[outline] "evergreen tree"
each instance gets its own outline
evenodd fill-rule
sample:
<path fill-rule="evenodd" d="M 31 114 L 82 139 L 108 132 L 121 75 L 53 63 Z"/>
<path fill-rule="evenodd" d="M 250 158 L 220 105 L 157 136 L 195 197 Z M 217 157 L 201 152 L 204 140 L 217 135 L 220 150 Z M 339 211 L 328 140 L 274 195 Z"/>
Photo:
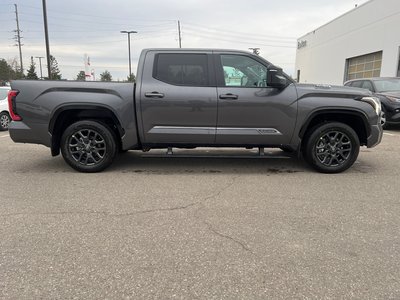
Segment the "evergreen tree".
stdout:
<path fill-rule="evenodd" d="M 50 56 L 50 65 L 51 79 L 54 80 L 61 80 L 62 75 L 61 74 L 58 65 L 58 63 L 55 57 L 51 55 Z"/>
<path fill-rule="evenodd" d="M 104 71 L 104 72 L 100 74 L 101 80 L 102 81 L 112 81 L 112 77 L 109 71 L 107 70 Z"/>
<path fill-rule="evenodd" d="M 32 55 L 31 58 L 31 63 L 26 76 L 26 79 L 37 80 L 39 79 L 37 75 L 35 66 L 36 64 L 35 65 Z"/>
<path fill-rule="evenodd" d="M 84 71 L 80 71 L 77 75 L 76 80 L 79 81 L 85 81 L 86 78 L 85 73 Z"/>
<path fill-rule="evenodd" d="M 132 73 L 131 72 L 130 76 L 127 77 L 127 81 L 130 82 L 136 82 L 136 78 L 134 74 Z"/>
<path fill-rule="evenodd" d="M 7 82 L 12 79 L 15 79 L 15 72 L 5 59 L 0 59 L 0 82 Z M 2 85 L 1 83 L 0 85 Z"/>

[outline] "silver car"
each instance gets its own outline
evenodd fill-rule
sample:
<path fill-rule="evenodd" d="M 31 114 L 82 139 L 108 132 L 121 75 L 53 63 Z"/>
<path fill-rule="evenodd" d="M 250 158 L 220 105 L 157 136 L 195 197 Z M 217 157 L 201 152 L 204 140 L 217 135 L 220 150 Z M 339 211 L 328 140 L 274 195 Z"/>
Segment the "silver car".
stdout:
<path fill-rule="evenodd" d="M 8 91 L 12 88 L 5 86 L 7 87 L 0 87 L 0 131 L 3 131 L 8 130 L 9 123 L 11 122 L 11 119 L 8 108 L 8 103 L 7 99 Z"/>

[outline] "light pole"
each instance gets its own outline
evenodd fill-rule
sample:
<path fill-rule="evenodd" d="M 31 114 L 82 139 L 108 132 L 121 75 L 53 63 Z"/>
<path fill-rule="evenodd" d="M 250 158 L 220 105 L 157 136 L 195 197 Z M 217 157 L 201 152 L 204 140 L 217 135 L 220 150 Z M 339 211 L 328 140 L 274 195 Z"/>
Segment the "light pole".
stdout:
<path fill-rule="evenodd" d="M 48 31 L 47 16 L 46 0 L 42 0 L 43 11 L 44 25 L 45 36 L 46 52 L 47 63 L 48 75 L 48 79 L 50 80 L 52 79 L 51 76 L 50 52 L 49 39 Z"/>
<path fill-rule="evenodd" d="M 132 73 L 131 68 L 131 55 L 130 38 L 130 34 L 135 33 L 137 33 L 137 31 L 127 31 L 123 30 L 125 31 L 119 31 L 122 33 L 126 33 L 128 36 L 128 44 L 129 60 L 129 77 L 130 77 Z"/>
<path fill-rule="evenodd" d="M 42 63 L 41 59 L 45 57 L 40 57 L 42 56 L 38 57 L 35 57 L 39 59 L 40 71 L 40 79 L 43 79 L 42 70 Z"/>

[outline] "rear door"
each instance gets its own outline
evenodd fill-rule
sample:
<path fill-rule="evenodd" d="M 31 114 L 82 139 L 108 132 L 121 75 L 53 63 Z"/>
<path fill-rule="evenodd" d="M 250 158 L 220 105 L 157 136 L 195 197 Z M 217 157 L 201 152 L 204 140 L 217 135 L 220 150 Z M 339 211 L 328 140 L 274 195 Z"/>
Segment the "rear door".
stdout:
<path fill-rule="evenodd" d="M 178 52 L 168 51 L 148 51 L 145 60 L 142 81 L 140 88 L 140 105 L 144 144 L 214 144 L 215 138 L 217 115 L 217 101 L 214 65 L 213 67 L 211 52 L 188 52 L 182 51 Z"/>
<path fill-rule="evenodd" d="M 297 93 L 295 85 L 291 84 L 283 89 L 279 89 L 267 86 L 266 82 L 268 69 L 264 61 L 252 55 L 229 53 L 219 53 L 214 56 L 217 73 L 218 109 L 218 117 L 216 143 L 235 145 L 243 144 L 256 145 L 272 145 L 289 144 L 294 130 L 297 114 Z"/>

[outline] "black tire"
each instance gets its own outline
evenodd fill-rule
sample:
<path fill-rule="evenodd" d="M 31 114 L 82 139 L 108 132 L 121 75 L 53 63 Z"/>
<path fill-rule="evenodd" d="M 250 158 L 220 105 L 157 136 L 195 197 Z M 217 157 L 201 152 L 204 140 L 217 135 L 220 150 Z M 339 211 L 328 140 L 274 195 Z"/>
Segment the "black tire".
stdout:
<path fill-rule="evenodd" d="M 385 110 L 382 106 L 381 117 L 381 124 L 383 129 L 385 129 L 385 130 L 390 128 L 390 126 L 387 122 L 387 115 Z"/>
<path fill-rule="evenodd" d="M 331 122 L 318 125 L 311 130 L 305 141 L 304 156 L 307 162 L 316 170 L 323 173 L 339 173 L 344 171 L 351 167 L 357 159 L 359 153 L 360 145 L 359 139 L 357 133 L 349 126 L 345 124 L 337 122 Z"/>
<path fill-rule="evenodd" d="M 4 131 L 8 130 L 9 125 L 12 120 L 11 119 L 10 115 L 6 112 L 1 112 L 0 115 L 0 131 Z"/>
<path fill-rule="evenodd" d="M 61 139 L 61 152 L 64 159 L 71 167 L 78 171 L 82 172 L 91 173 L 103 171 L 105 169 L 112 163 L 117 153 L 118 149 L 114 133 L 106 125 L 96 121 L 85 120 L 83 121 L 79 121 L 69 126 L 64 132 Z"/>

